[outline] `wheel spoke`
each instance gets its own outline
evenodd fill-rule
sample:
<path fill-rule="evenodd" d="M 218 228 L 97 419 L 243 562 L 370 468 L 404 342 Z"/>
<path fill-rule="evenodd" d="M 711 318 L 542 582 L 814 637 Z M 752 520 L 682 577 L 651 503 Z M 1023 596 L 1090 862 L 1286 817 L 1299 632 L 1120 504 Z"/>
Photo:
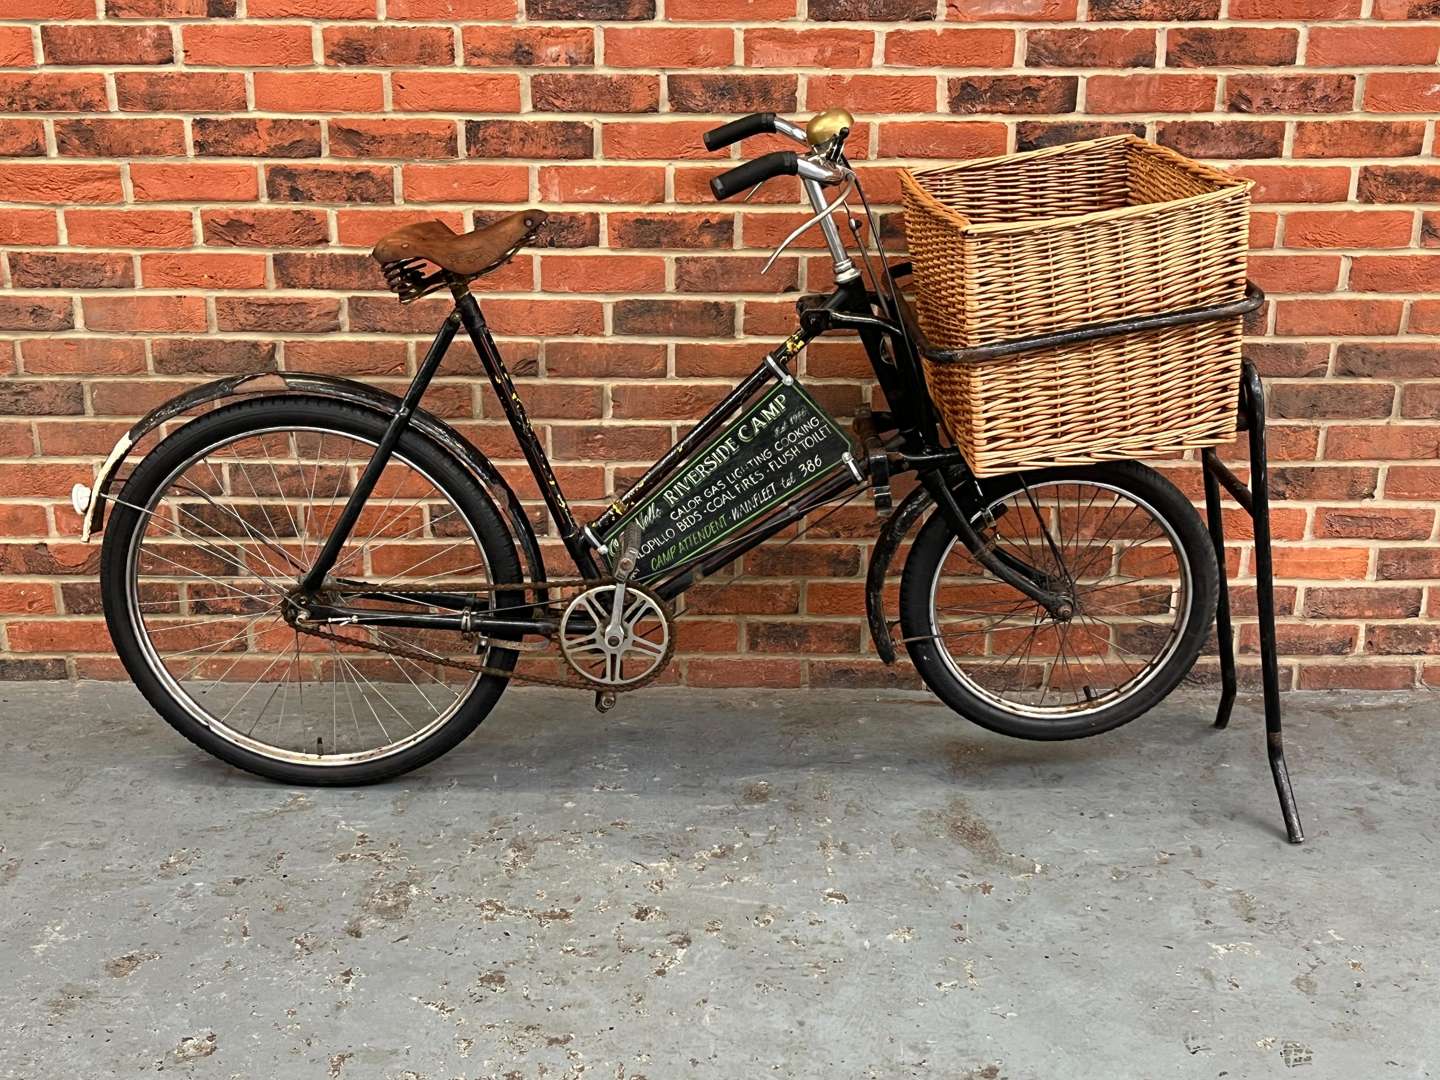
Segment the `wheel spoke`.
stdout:
<path fill-rule="evenodd" d="M 267 445 L 262 439 L 261 446 L 265 455 L 265 461 L 275 482 L 277 498 L 282 499 L 282 505 L 291 524 L 292 532 L 299 542 L 303 535 L 298 523 L 291 509 L 291 503 L 284 490 L 285 486 L 280 479 Z"/>
<path fill-rule="evenodd" d="M 316 449 L 314 467 L 312 471 L 311 483 L 308 488 L 306 505 L 307 509 L 314 506 L 321 466 L 324 459 L 324 446 L 325 434 L 321 433 Z M 307 567 L 314 564 L 310 554 L 308 530 L 302 530 L 300 540 L 302 558 Z M 297 438 L 292 433 L 291 438 L 297 462 L 301 462 L 302 452 Z M 306 512 L 302 510 L 300 516 L 302 520 L 306 519 Z M 303 462 L 298 468 L 303 477 Z"/>
<path fill-rule="evenodd" d="M 445 658 L 413 642 L 401 640 L 377 627 L 369 628 L 379 636 L 396 645 L 405 647 L 422 653 L 433 658 L 437 663 L 443 663 Z M 422 666 L 412 660 L 411 662 L 414 667 L 446 689 L 454 698 L 460 698 L 448 685 L 431 674 Z"/>
<path fill-rule="evenodd" d="M 393 740 L 380 717 L 373 704 L 366 695 L 360 684 L 363 675 L 349 659 L 342 654 L 341 661 L 348 671 L 353 684 L 362 704 L 366 707 L 387 740 Z"/>
<path fill-rule="evenodd" d="M 1037 522 L 1038 530 L 1045 541 L 1048 549 L 1056 563 L 1055 571 L 1059 574 L 1068 576 L 1065 564 L 1055 540 L 1052 536 L 1036 501 L 1033 492 L 1027 484 L 1025 488 L 1026 497 L 1035 513 Z"/>
<path fill-rule="evenodd" d="M 267 599 L 265 595 L 253 593 L 239 588 L 170 559 L 151 550 L 145 552 L 147 557 L 157 559 L 204 580 L 231 593 L 261 602 Z M 275 597 L 279 597 L 279 592 L 269 594 Z"/>
<path fill-rule="evenodd" d="M 219 511 L 229 515 L 251 536 L 264 547 L 268 547 L 289 562 L 296 571 L 303 572 L 305 567 L 299 562 L 276 541 L 262 535 L 232 509 L 215 502 L 204 490 L 188 482 L 172 485 L 183 490 L 189 490 Z M 200 518 L 186 510 L 181 504 L 177 504 L 177 509 L 191 518 L 204 524 L 223 539 L 231 539 Z M 275 576 L 281 576 L 281 571 L 264 556 L 263 552 L 256 551 Z"/>
<path fill-rule="evenodd" d="M 406 538 L 418 532 L 422 532 L 428 527 L 432 528 L 437 523 L 451 517 L 457 516 L 457 511 L 452 510 L 447 512 L 438 519 L 433 519 L 416 526 L 404 533 L 394 537 L 388 537 L 384 543 L 375 544 L 373 538 L 360 549 L 351 553 L 341 560 L 332 571 L 332 575 L 337 575 L 341 567 L 352 563 L 354 559 L 366 552 L 373 553 L 388 547 L 395 542 Z M 399 516 L 403 518 L 403 513 Z"/>
<path fill-rule="evenodd" d="M 117 497 L 109 497 L 111 501 L 139 512 L 147 518 L 148 524 L 163 526 L 168 536 L 187 541 L 205 550 L 227 564 L 236 568 L 249 577 L 259 581 L 273 590 L 277 596 L 281 591 L 281 587 L 220 549 L 214 547 L 208 540 L 177 524 L 158 516 L 154 512 L 127 502 Z M 201 572 L 167 559 L 173 565 L 179 566 L 197 576 L 208 577 Z"/>
<path fill-rule="evenodd" d="M 430 700 L 428 694 L 425 693 L 404 668 L 402 661 L 415 664 L 407 658 L 390 655 L 388 659 L 401 675 L 410 685 L 421 700 L 429 704 Z"/>
<path fill-rule="evenodd" d="M 168 633 L 204 625 L 209 625 L 242 619 L 253 620 L 276 610 L 273 606 L 256 616 L 250 613 L 230 615 L 217 615 L 202 619 L 176 624 L 165 623 L 151 628 L 151 634 Z"/>
<path fill-rule="evenodd" d="M 227 475 L 231 475 L 238 469 L 239 473 L 246 481 L 251 490 L 252 494 L 264 517 L 272 535 L 278 537 L 279 530 L 275 526 L 265 502 L 259 493 L 250 475 L 245 461 L 237 460 L 226 469 Z M 226 486 L 221 481 L 221 491 L 227 490 Z M 211 467 L 211 474 L 214 475 L 214 471 Z M 210 468 L 208 460 L 206 468 Z"/>
<path fill-rule="evenodd" d="M 367 552 L 372 553 L 418 532 L 422 532 L 428 527 L 432 528 L 437 522 L 456 515 L 456 510 L 448 511 L 438 519 L 430 519 L 396 537 L 385 537 L 385 532 L 392 524 L 400 522 L 413 509 L 419 507 L 421 503 L 432 499 L 432 492 L 427 492 L 392 516 L 386 517 L 375 527 L 373 536 L 362 545 L 339 562 L 333 573 L 338 573 L 340 566 L 352 564 Z M 385 542 L 376 544 L 383 537 Z"/>
<path fill-rule="evenodd" d="M 279 661 L 281 657 L 277 655 L 251 683 L 242 695 L 220 719 L 223 724 L 234 711 L 264 679 Z"/>
<path fill-rule="evenodd" d="M 198 652 L 204 652 L 211 653 L 220 651 L 225 645 L 239 641 L 247 637 L 249 632 L 249 623 L 248 625 L 235 634 L 215 644 L 207 644 L 188 649 L 163 654 L 165 659 L 172 659 L 192 655 Z"/>

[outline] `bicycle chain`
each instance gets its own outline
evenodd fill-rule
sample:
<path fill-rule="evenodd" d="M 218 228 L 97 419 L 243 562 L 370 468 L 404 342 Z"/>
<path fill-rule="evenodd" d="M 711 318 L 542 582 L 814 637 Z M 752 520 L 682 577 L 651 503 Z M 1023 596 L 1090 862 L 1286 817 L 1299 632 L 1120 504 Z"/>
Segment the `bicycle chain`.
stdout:
<path fill-rule="evenodd" d="M 468 661 L 442 657 L 399 644 L 383 644 L 371 641 L 362 641 L 296 622 L 290 625 L 299 632 L 338 643 L 406 658 L 418 663 L 430 664 L 523 682 L 568 689 L 622 692 L 630 692 L 646 686 L 664 672 L 673 656 L 676 635 L 671 632 L 668 650 L 651 673 L 630 684 L 615 686 L 587 681 L 578 683 L 573 680 L 519 672 Z M 536 592 L 578 587 L 589 588 L 614 584 L 613 579 L 552 579 L 539 584 L 515 583 L 488 585 L 475 589 L 476 593 L 512 591 L 518 588 Z M 650 590 L 639 587 L 632 582 L 628 588 L 639 588 L 658 600 Z M 492 647 L 504 649 L 504 645 L 492 643 Z M 583 675 L 571 668 L 573 673 L 583 679 Z M 668 610 L 663 601 L 659 601 L 663 609 Z"/>

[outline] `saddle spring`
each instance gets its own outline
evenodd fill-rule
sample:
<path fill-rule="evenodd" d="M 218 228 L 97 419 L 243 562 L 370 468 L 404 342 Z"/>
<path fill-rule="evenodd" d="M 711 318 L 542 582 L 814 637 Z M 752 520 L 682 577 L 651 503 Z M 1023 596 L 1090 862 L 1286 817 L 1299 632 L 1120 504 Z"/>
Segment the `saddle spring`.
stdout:
<path fill-rule="evenodd" d="M 401 304 L 408 304 L 445 286 L 447 276 L 442 269 L 428 275 L 422 273 L 421 267 L 427 265 L 426 260 L 418 258 L 409 258 L 384 263 L 382 268 L 388 287 L 398 295 Z"/>

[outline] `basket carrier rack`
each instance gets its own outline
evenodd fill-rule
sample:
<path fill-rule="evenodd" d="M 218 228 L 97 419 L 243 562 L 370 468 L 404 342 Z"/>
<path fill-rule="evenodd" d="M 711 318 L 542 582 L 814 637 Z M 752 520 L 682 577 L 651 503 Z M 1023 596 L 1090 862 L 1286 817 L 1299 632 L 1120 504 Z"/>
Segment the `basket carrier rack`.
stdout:
<path fill-rule="evenodd" d="M 1207 524 L 1219 566 L 1216 633 L 1222 692 L 1213 727 L 1221 730 L 1228 726 L 1238 685 L 1222 512 L 1222 488 L 1253 520 L 1254 569 L 1267 754 L 1289 842 L 1300 844 L 1304 837 L 1284 753 L 1276 636 L 1264 387 L 1254 364 L 1242 359 L 1238 392 L 1237 430 L 1247 433 L 1249 449 L 1249 486 L 1220 459 L 1214 446 L 1201 450 Z M 1096 339 L 1248 315 L 1261 307 L 1265 294 L 1251 282 L 1242 299 L 1214 306 L 1086 325 L 1063 331 L 958 350 L 941 350 L 930 347 L 908 303 L 899 305 L 907 335 L 919 353 L 932 363 L 954 363 L 1002 357 L 1040 349 L 1064 347 Z M 891 271 L 907 273 L 909 268 L 897 266 Z"/>

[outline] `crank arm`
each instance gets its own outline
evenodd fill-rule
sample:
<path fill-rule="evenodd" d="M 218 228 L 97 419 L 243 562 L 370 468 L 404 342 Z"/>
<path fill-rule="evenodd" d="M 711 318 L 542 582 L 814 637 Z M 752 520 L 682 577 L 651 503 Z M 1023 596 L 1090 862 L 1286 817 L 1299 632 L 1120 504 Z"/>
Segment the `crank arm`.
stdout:
<path fill-rule="evenodd" d="M 626 603 L 627 585 L 636 568 L 641 531 L 637 522 L 631 522 L 626 528 L 622 537 L 622 549 L 615 568 L 615 587 L 611 614 L 605 633 L 607 639 L 618 640 L 622 635 L 622 626 Z"/>

